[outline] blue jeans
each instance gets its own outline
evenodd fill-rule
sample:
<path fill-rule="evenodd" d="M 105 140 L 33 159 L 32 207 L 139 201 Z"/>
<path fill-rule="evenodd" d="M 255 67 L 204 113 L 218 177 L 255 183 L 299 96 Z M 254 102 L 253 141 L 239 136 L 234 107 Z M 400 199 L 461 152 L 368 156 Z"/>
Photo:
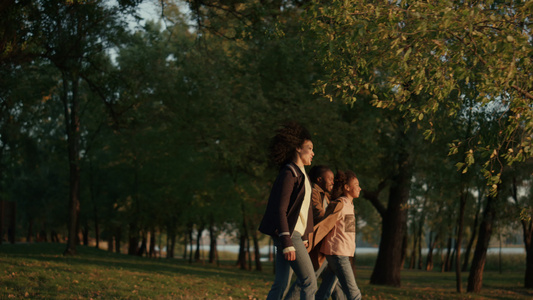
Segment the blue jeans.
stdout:
<path fill-rule="evenodd" d="M 321 265 L 325 267 L 322 273 L 322 282 L 316 294 L 315 299 L 318 300 L 325 300 L 330 298 L 330 295 L 333 300 L 346 300 L 347 298 L 343 290 L 341 285 L 332 269 L 328 265 L 328 261 L 323 261 L 325 262 Z"/>
<path fill-rule="evenodd" d="M 325 260 L 320 267 L 315 273 L 317 279 L 322 275 L 323 282 L 327 276 L 334 276 L 333 281 L 333 287 L 329 286 L 327 287 L 322 283 L 315 296 L 315 299 L 329 299 L 330 295 L 333 300 L 345 300 L 346 298 L 338 281 L 333 272 L 330 268 L 327 268 L 328 264 Z M 297 279 L 291 286 L 287 292 L 283 300 L 295 300 L 299 299 L 299 294 L 300 290 Z"/>
<path fill-rule="evenodd" d="M 326 290 L 331 289 L 335 283 L 336 277 L 340 283 L 343 290 L 347 298 L 351 300 L 361 300 L 361 293 L 356 283 L 351 264 L 348 256 L 327 255 L 326 258 L 330 267 L 333 272 L 334 273 L 324 277 L 321 286 L 324 285 Z"/>
<path fill-rule="evenodd" d="M 267 300 L 281 300 L 290 280 L 291 268 L 296 275 L 300 289 L 300 299 L 305 299 L 314 300 L 314 297 L 317 290 L 317 283 L 312 263 L 306 248 L 299 233 L 294 232 L 291 238 L 296 251 L 296 259 L 293 261 L 288 261 L 284 258 L 282 246 L 278 238 L 274 237 L 274 243 L 276 247 L 275 275 L 275 279 L 267 298 Z"/>

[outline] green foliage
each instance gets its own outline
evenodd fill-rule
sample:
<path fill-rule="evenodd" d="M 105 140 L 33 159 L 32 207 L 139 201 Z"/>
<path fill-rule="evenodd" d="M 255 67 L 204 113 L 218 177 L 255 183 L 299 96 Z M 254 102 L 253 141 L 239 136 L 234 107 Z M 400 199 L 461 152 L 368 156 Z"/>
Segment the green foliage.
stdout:
<path fill-rule="evenodd" d="M 340 98 L 347 102 L 352 102 L 364 95 L 372 95 L 371 104 L 379 108 L 398 111 L 406 122 L 412 122 L 427 128 L 426 137 L 431 138 L 434 134 L 435 115 L 441 112 L 449 118 L 458 118 L 463 110 L 465 98 L 476 103 L 475 109 L 489 109 L 493 120 L 499 120 L 496 136 L 488 141 L 478 135 L 476 143 L 472 143 L 471 150 L 484 155 L 480 164 L 490 173 L 485 176 L 494 193 L 500 180 L 499 172 L 492 174 L 502 158 L 507 163 L 522 162 L 533 155 L 531 148 L 532 121 L 533 117 L 531 106 L 533 86 L 530 77 L 532 68 L 531 55 L 531 20 L 532 8 L 530 2 L 488 3 L 445 1 L 369 2 L 363 1 L 332 1 L 325 5 L 316 1 L 308 12 L 308 29 L 313 31 L 318 43 L 317 52 L 327 72 L 327 78 L 318 82 L 316 91 L 331 99 Z M 474 163 L 473 156 L 467 153 L 462 170 Z M 472 95 L 464 91 L 473 86 L 478 93 Z M 422 95 L 424 100 L 414 100 Z"/>

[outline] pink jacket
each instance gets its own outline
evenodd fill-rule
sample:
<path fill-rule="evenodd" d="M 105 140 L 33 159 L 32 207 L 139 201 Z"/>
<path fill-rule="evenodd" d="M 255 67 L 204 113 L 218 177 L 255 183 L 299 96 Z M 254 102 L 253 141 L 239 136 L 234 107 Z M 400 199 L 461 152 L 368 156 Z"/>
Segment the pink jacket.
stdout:
<path fill-rule="evenodd" d="M 353 204 L 345 198 L 341 197 L 333 201 L 331 201 L 326 210 L 325 217 L 321 222 L 314 226 L 313 231 L 309 236 L 309 243 L 310 245 L 308 249 L 314 267 L 316 271 L 325 259 L 325 253 L 322 252 L 323 243 L 328 239 L 327 243 L 334 243 L 334 239 L 338 237 L 341 230 L 340 223 L 344 224 L 341 228 L 345 228 L 345 218 L 351 224 L 350 217 L 344 218 L 343 216 L 351 215 L 354 216 L 354 209 Z M 348 235 L 353 237 L 353 243 L 345 241 L 342 244 L 349 247 L 346 252 L 350 252 L 349 256 L 353 256 L 355 251 L 355 217 L 353 220 L 353 232 L 349 229 Z M 331 246 L 323 246 L 327 248 Z M 342 201 L 344 199 L 347 201 Z"/>
<path fill-rule="evenodd" d="M 354 256 L 356 245 L 356 229 L 354 207 L 352 202 L 345 197 L 340 197 L 334 201 L 343 202 L 343 207 L 336 215 L 336 222 L 334 226 L 324 239 L 319 251 L 326 255 L 350 256 L 350 257 Z"/>

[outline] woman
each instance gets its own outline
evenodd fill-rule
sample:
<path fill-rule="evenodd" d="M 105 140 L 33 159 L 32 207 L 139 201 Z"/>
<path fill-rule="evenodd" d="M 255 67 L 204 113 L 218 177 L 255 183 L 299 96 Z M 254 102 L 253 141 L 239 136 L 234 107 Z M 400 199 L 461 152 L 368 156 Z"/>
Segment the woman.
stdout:
<path fill-rule="evenodd" d="M 333 272 L 335 276 L 327 276 L 323 281 L 317 295 L 317 299 L 328 299 L 329 293 L 322 298 L 322 291 L 330 291 L 335 281 L 336 275 L 347 298 L 352 300 L 357 299 L 361 299 L 361 293 L 356 283 L 350 261 L 350 257 L 354 256 L 356 245 L 356 228 L 353 199 L 358 198 L 361 190 L 358 179 L 354 173 L 350 171 L 345 172 L 339 171 L 336 176 L 332 194 L 332 199 L 334 199 L 327 208 L 326 217 L 322 223 L 322 228 L 328 228 L 327 232 L 320 245 L 320 252 L 325 255 L 329 266 Z"/>
<path fill-rule="evenodd" d="M 312 191 L 310 182 L 303 166 L 310 165 L 314 155 L 311 136 L 305 128 L 296 123 L 288 123 L 278 130 L 270 146 L 271 159 L 280 167 L 280 171 L 273 185 L 265 213 L 259 228 L 261 232 L 272 236 L 276 248 L 275 279 L 267 299 L 281 299 L 290 279 L 290 268 L 295 272 L 299 282 L 301 299 L 314 299 L 317 286 L 313 266 L 307 251 L 308 235 L 313 229 L 313 218 L 310 204 Z"/>

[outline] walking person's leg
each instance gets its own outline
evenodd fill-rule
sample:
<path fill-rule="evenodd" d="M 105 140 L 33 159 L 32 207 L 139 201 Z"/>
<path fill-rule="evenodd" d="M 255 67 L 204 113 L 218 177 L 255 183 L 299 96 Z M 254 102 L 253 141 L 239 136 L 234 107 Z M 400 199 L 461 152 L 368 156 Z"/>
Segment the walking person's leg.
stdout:
<path fill-rule="evenodd" d="M 274 243 L 276 247 L 275 264 L 275 277 L 274 282 L 268 295 L 266 300 L 281 300 L 284 292 L 287 286 L 290 279 L 291 271 L 291 267 L 288 261 L 284 258 L 283 251 L 280 241 L 276 238 L 274 238 Z"/>
<path fill-rule="evenodd" d="M 291 286 L 286 294 L 283 299 L 286 300 L 296 300 L 300 299 L 300 288 L 298 279 L 296 279 L 296 280 Z M 317 271 L 315 271 L 315 276 L 317 280 L 321 275 L 324 270 L 327 266 L 327 261 L 324 260 L 324 261 Z M 318 296 L 318 291 L 317 294 Z"/>
<path fill-rule="evenodd" d="M 348 299 L 353 300 L 361 300 L 361 293 L 356 283 L 351 264 L 348 256 L 342 256 L 328 255 L 326 258 L 330 266 L 335 273 L 342 287 L 344 292 Z"/>
<path fill-rule="evenodd" d="M 315 274 L 313 266 L 310 257 L 304 244 L 299 233 L 294 232 L 291 238 L 294 246 L 296 250 L 296 259 L 289 263 L 297 277 L 298 284 L 300 288 L 300 299 L 308 299 L 310 300 L 315 298 L 315 294 L 317 290 L 317 283 Z"/>

